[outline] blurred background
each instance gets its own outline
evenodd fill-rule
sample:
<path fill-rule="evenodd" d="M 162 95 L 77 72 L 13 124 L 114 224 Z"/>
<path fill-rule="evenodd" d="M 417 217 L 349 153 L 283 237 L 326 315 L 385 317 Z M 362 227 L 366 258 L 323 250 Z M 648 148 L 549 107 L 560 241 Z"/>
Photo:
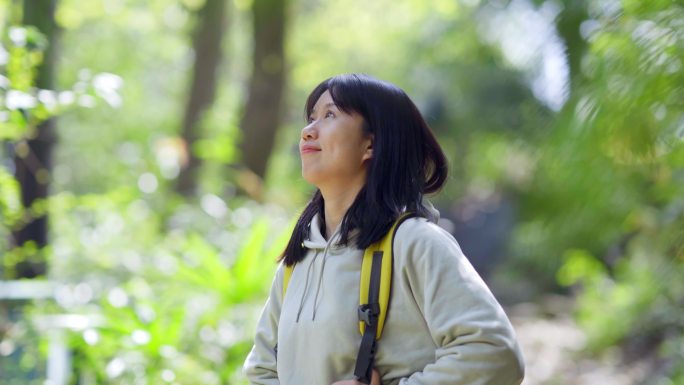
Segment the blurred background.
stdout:
<path fill-rule="evenodd" d="M 318 82 L 337 73 L 364 72 L 399 85 L 413 98 L 440 139 L 449 159 L 452 174 L 446 189 L 432 199 L 443 215 L 439 224 L 451 232 L 506 309 L 515 326 L 527 361 L 526 385 L 550 384 L 684 385 L 684 3 L 671 0 L 371 0 L 0 0 L 0 383 L 9 385 L 180 384 L 246 384 L 239 369 L 250 347 L 255 323 L 270 286 L 276 260 L 313 189 L 301 179 L 297 147 L 306 95 Z"/>

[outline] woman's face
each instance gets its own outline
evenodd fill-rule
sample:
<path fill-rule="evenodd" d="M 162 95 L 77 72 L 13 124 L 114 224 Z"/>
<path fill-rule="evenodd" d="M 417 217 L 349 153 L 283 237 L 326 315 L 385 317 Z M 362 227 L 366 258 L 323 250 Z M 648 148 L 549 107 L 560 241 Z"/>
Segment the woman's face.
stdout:
<path fill-rule="evenodd" d="M 307 126 L 302 129 L 299 147 L 302 161 L 302 174 L 305 180 L 320 188 L 328 186 L 338 188 L 350 187 L 357 184 L 365 185 L 366 173 L 366 161 L 372 157 L 372 136 L 363 131 L 363 117 L 357 113 L 348 114 L 339 109 L 334 103 L 330 94 L 327 90 L 319 98 L 309 116 Z"/>

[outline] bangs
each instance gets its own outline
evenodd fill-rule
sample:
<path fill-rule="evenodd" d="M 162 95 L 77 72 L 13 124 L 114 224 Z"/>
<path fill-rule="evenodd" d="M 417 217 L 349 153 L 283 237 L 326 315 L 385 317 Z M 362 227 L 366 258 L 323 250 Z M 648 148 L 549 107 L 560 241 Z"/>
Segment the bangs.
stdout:
<path fill-rule="evenodd" d="M 305 122 L 311 114 L 317 101 L 325 91 L 329 91 L 332 99 L 336 106 L 342 111 L 350 115 L 352 112 L 363 113 L 363 99 L 361 91 L 361 80 L 357 74 L 341 75 L 327 79 L 319 84 L 310 94 L 307 99 L 305 105 L 304 117 Z"/>

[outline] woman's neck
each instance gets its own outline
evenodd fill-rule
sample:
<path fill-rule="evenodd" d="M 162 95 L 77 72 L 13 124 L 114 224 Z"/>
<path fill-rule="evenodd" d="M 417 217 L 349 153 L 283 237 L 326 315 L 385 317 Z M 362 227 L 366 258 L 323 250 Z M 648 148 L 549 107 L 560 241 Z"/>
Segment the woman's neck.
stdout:
<path fill-rule="evenodd" d="M 340 224 L 344 216 L 353 203 L 364 184 L 358 183 L 360 184 L 348 184 L 345 188 L 331 189 L 320 188 L 324 203 L 325 225 L 325 231 L 324 238 L 329 239 Z"/>

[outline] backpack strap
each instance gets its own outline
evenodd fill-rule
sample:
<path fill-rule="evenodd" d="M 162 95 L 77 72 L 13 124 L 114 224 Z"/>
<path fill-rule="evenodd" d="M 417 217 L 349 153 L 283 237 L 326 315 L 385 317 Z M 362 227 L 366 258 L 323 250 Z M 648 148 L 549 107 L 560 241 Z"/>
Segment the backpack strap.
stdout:
<path fill-rule="evenodd" d="M 400 224 L 405 220 L 416 215 L 412 213 L 405 213 L 395 222 L 390 230 L 380 241 L 373 244 L 365 250 L 361 269 L 359 307 L 357 311 L 359 319 L 359 327 L 362 338 L 356 362 L 354 373 L 356 380 L 366 384 L 370 383 L 376 348 L 378 339 L 380 339 L 387 314 L 391 290 L 393 254 L 393 243 L 396 232 Z"/>

